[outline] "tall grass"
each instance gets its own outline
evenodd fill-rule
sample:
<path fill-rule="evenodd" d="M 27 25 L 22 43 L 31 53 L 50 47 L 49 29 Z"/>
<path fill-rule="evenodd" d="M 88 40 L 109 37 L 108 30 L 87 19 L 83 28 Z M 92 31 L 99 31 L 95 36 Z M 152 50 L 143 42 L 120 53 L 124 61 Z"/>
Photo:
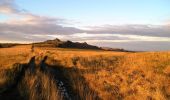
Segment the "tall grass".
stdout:
<path fill-rule="evenodd" d="M 69 93 L 73 92 L 73 95 L 76 99 L 85 100 L 103 99 L 104 100 L 123 100 L 121 99 L 128 100 L 170 100 L 170 52 L 146 52 L 132 53 L 112 52 L 77 50 L 73 51 L 69 49 L 41 48 L 37 48 L 34 55 L 40 57 L 40 61 L 42 59 L 39 53 L 42 53 L 42 56 L 47 55 L 48 58 L 46 63 L 54 69 L 59 71 L 60 73 L 55 75 L 61 75 L 69 89 Z M 24 79 L 19 86 L 20 91 L 22 95 L 26 99 L 35 100 L 39 99 L 50 100 L 58 100 L 63 99 L 62 96 L 58 90 L 55 80 L 51 74 L 38 71 L 36 71 L 36 74 L 31 74 L 28 72 L 25 74 Z M 4 78 L 8 75 L 1 73 L 0 72 L 0 78 L 2 75 L 1 82 L 8 80 Z M 0 62 L 1 66 L 4 62 Z M 0 57 L 4 57 L 6 55 L 0 56 Z"/>
<path fill-rule="evenodd" d="M 24 78 L 19 86 L 20 93 L 23 98 L 30 100 L 62 100 L 62 96 L 59 92 L 57 87 L 56 82 L 53 77 L 54 76 L 52 76 L 48 73 L 44 73 L 38 70 L 37 70 L 35 74 L 31 74 L 31 72 L 29 71 L 27 71 L 24 77 Z"/>
<path fill-rule="evenodd" d="M 16 82 L 18 77 L 19 77 L 20 74 L 22 70 L 23 66 L 23 65 L 17 63 L 13 65 L 12 64 L 12 69 L 4 69 L 0 70 L 0 93 L 5 91 L 12 87 L 12 86 L 18 84 Z"/>

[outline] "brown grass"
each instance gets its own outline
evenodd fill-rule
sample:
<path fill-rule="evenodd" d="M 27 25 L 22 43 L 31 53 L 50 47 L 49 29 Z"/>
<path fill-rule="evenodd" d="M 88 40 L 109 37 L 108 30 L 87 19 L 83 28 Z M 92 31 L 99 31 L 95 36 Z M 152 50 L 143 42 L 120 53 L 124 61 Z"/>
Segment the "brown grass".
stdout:
<path fill-rule="evenodd" d="M 13 64 L 18 63 L 24 63 L 28 62 L 31 56 L 30 51 L 31 50 L 29 45 L 27 46 L 18 46 L 11 48 L 0 48 L 0 70 L 1 68 L 3 69 L 7 68 L 8 70 L 10 66 L 11 68 Z"/>
<path fill-rule="evenodd" d="M 30 56 L 35 55 L 38 63 L 46 54 L 48 58 L 46 62 L 47 64 L 56 68 L 61 67 L 63 71 L 62 74 L 66 81 L 70 83 L 70 87 L 76 94 L 77 92 L 80 99 L 86 100 L 90 100 L 94 99 L 97 95 L 100 99 L 107 100 L 115 100 L 119 99 L 130 100 L 166 100 L 170 99 L 170 52 L 148 52 L 128 53 L 122 52 L 100 51 L 71 49 L 49 48 L 36 48 L 35 53 L 30 55 L 30 47 L 25 47 L 21 48 L 16 46 L 15 48 L 5 49 L 0 49 L 0 58 L 5 58 L 0 61 L 1 68 L 7 69 L 11 65 L 16 62 L 19 63 L 26 62 L 29 57 L 30 60 Z M 53 84 L 55 84 L 52 78 L 49 74 L 45 74 L 38 72 L 37 76 L 31 75 L 33 76 L 26 75 L 22 82 L 21 89 L 24 93 L 22 93 L 31 99 L 39 99 L 44 98 L 48 100 L 54 100 L 61 97 L 57 95 L 57 87 Z M 41 80 L 41 93 L 37 95 L 37 91 L 35 88 L 35 84 L 37 84 L 37 79 Z M 0 81 L 2 84 L 4 80 L 5 82 L 5 78 L 1 78 Z M 45 91 L 48 90 L 48 92 Z"/>
<path fill-rule="evenodd" d="M 19 86 L 19 89 L 21 93 L 20 93 L 24 99 L 35 100 L 62 100 L 62 96 L 59 92 L 56 85 L 54 78 L 49 74 L 48 73 L 44 73 L 38 70 L 35 74 L 31 74 L 29 73 L 31 72 L 27 71 L 24 78 Z"/>

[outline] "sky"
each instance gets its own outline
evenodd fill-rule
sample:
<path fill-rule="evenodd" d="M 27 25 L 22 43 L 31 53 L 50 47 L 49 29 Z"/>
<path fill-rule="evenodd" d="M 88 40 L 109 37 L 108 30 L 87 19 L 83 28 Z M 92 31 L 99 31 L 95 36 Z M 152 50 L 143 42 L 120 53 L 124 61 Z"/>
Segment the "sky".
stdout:
<path fill-rule="evenodd" d="M 118 48 L 123 48 L 128 50 L 151 51 L 170 50 L 170 0 L 0 0 L 0 42 L 3 43 L 7 42 L 18 43 L 28 43 L 42 41 L 50 39 L 58 38 L 62 40 L 68 40 L 80 42 L 87 42 L 87 43 L 99 46 Z"/>

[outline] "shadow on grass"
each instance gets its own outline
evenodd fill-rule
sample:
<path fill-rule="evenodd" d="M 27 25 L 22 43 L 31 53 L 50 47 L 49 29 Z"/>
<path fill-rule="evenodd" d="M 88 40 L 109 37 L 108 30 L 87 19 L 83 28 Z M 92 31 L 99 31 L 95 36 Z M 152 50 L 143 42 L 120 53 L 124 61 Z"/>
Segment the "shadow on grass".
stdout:
<path fill-rule="evenodd" d="M 70 98 L 72 99 L 70 100 L 100 100 L 100 98 L 99 98 L 97 93 L 89 87 L 89 85 L 86 81 L 84 77 L 82 76 L 83 70 L 80 70 L 76 68 L 69 68 L 61 66 L 47 65 L 46 63 L 48 70 L 49 68 L 50 73 L 53 74 L 55 79 L 63 82 L 64 86 L 66 89 L 67 93 L 68 93 Z"/>
<path fill-rule="evenodd" d="M 19 83 L 21 82 L 24 76 L 27 69 L 30 68 L 31 71 L 32 69 L 32 73 L 35 69 L 34 70 L 35 66 L 35 57 L 32 57 L 30 61 L 28 62 L 30 63 L 24 64 L 15 64 L 13 65 L 13 69 L 3 70 L 0 71 L 1 75 L 2 73 L 4 74 L 3 77 L 7 79 L 1 87 L 0 85 L 0 100 L 23 100 L 23 99 L 20 95 L 18 88 L 17 88 Z"/>
<path fill-rule="evenodd" d="M 38 66 L 41 66 L 38 68 L 35 67 L 37 66 L 35 63 L 35 57 L 32 57 L 28 64 L 15 64 L 13 69 L 9 70 L 4 70 L 6 71 L 4 75 L 4 77 L 8 78 L 9 76 L 9 80 L 7 84 L 3 86 L 0 86 L 0 100 L 23 100 L 27 99 L 23 97 L 21 93 L 23 92 L 18 89 L 18 87 L 19 85 L 23 79 L 26 71 L 30 72 L 30 75 L 32 75 L 36 74 L 36 70 L 39 70 L 44 73 L 48 73 L 52 76 L 53 76 L 57 86 L 58 87 L 60 88 L 62 84 L 62 88 L 64 89 L 61 89 L 60 94 L 63 95 L 63 99 L 66 100 L 100 100 L 97 93 L 89 87 L 89 85 L 86 81 L 84 77 L 82 76 L 83 72 L 83 71 L 76 68 L 68 68 L 63 66 L 55 65 L 49 65 L 44 62 L 49 58 L 46 55 L 40 62 Z M 39 83 L 42 84 L 44 83 Z M 63 92 L 64 91 L 66 92 Z"/>

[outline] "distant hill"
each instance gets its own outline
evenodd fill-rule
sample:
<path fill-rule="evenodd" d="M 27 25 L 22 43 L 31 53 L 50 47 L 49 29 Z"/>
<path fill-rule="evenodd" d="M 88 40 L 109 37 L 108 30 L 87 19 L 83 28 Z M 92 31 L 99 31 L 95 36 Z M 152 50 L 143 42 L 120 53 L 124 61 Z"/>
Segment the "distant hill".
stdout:
<path fill-rule="evenodd" d="M 12 47 L 17 45 L 19 44 L 9 43 L 0 43 L 0 48 L 7 48 Z"/>
<path fill-rule="evenodd" d="M 42 42 L 33 43 L 35 47 L 52 47 L 56 48 L 54 47 L 63 48 L 68 48 L 83 49 L 90 49 L 97 50 L 112 51 L 127 52 L 133 52 L 135 51 L 130 51 L 119 48 L 102 47 L 98 47 L 98 46 L 91 45 L 85 42 L 82 43 L 78 42 L 73 42 L 68 40 L 66 41 L 61 41 L 61 40 L 57 38 L 53 40 L 49 40 Z M 7 48 L 19 45 L 30 45 L 28 44 L 11 43 L 0 43 L 0 48 Z"/>
<path fill-rule="evenodd" d="M 62 41 L 57 38 L 53 40 L 48 40 L 43 42 L 35 43 L 34 44 L 35 46 L 46 47 L 53 47 L 66 48 L 70 48 L 85 49 L 94 49 L 101 50 L 101 48 L 96 46 L 90 45 L 85 42 L 84 43 L 74 42 L 67 40 L 69 41 Z"/>
<path fill-rule="evenodd" d="M 91 49 L 100 50 L 111 51 L 115 51 L 130 52 L 128 51 L 123 49 L 115 48 L 101 47 L 90 45 L 85 42 L 84 43 L 74 42 L 67 40 L 69 41 L 61 41 L 61 40 L 57 38 L 53 40 L 48 40 L 43 42 L 35 43 L 34 44 L 35 46 L 42 47 L 53 47 L 66 48 L 70 48 L 85 49 Z"/>
<path fill-rule="evenodd" d="M 65 48 L 73 48 L 86 49 L 102 49 L 100 48 L 99 47 L 87 44 L 86 42 L 82 43 L 69 41 L 65 41 L 67 42 L 63 42 L 63 43 L 58 45 L 58 47 Z"/>
<path fill-rule="evenodd" d="M 105 47 L 101 47 L 102 50 L 109 51 L 116 51 L 129 52 L 133 52 L 131 51 L 125 50 L 121 48 L 115 48 Z"/>

